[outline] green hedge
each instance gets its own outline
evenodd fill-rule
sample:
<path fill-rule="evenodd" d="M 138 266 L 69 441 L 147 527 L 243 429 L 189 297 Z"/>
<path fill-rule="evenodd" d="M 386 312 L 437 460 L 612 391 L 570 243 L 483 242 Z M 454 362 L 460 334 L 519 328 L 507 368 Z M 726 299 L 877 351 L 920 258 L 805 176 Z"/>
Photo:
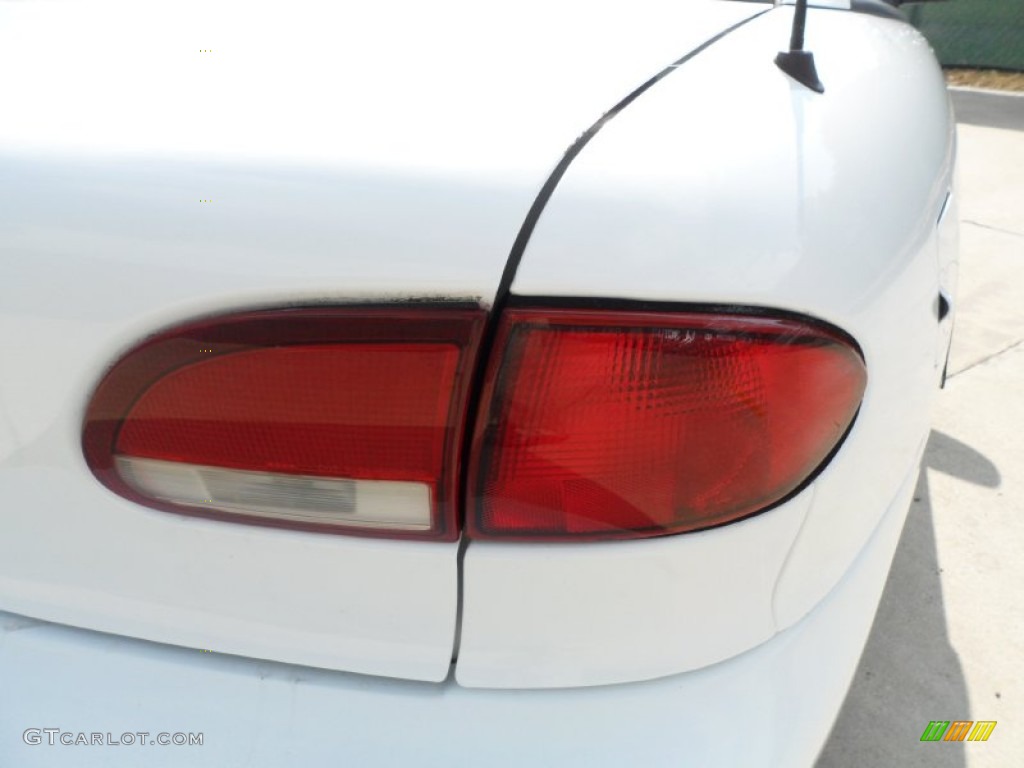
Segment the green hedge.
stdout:
<path fill-rule="evenodd" d="M 929 40 L 943 65 L 1024 70 L 1024 0 L 946 0 L 941 2 L 905 6 L 911 21 Z"/>

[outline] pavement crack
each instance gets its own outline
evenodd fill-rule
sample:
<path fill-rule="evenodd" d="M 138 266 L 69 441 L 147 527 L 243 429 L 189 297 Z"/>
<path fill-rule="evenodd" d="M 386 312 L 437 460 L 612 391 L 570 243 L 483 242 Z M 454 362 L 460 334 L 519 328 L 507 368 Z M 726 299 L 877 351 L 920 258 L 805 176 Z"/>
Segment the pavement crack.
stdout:
<path fill-rule="evenodd" d="M 970 224 L 981 228 L 1006 234 L 1017 237 L 1024 237 L 1024 233 L 1018 232 L 995 226 L 990 225 L 973 220 L 963 219 L 962 223 Z"/>
<path fill-rule="evenodd" d="M 947 375 L 947 380 L 950 380 L 974 368 L 983 364 L 1024 344 L 1024 339 L 1021 339 L 999 350 L 972 363 L 963 369 Z"/>

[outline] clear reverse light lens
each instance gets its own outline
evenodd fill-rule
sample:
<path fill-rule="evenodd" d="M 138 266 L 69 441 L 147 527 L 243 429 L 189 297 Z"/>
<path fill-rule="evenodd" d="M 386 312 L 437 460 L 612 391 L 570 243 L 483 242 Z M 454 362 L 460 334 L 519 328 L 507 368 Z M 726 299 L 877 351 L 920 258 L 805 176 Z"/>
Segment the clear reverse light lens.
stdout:
<path fill-rule="evenodd" d="M 281 520 L 320 525 L 355 526 L 408 531 L 428 531 L 431 527 L 431 504 L 430 487 L 424 483 L 341 479 L 228 469 L 117 455 L 115 462 L 119 474 L 134 490 L 149 497 L 203 509 L 260 516 Z"/>

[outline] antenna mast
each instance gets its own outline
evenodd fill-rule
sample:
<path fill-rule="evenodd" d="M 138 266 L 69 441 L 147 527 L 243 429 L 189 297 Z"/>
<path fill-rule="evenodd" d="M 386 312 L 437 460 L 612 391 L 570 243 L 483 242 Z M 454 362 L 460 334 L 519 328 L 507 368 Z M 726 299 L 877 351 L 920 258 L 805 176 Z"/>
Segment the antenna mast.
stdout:
<path fill-rule="evenodd" d="M 807 6 L 807 0 L 796 0 L 794 17 L 790 42 L 790 50 L 778 53 L 775 59 L 776 65 L 784 72 L 798 82 L 820 94 L 824 92 L 824 87 L 819 78 L 816 70 L 813 53 L 804 50 L 804 37 L 806 24 Z"/>

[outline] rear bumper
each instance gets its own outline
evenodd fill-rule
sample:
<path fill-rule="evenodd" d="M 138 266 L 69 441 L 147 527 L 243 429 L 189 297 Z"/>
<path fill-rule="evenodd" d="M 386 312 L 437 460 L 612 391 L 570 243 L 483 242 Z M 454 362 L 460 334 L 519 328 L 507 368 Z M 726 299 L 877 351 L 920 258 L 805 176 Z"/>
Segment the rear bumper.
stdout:
<path fill-rule="evenodd" d="M 561 690 L 479 690 L 444 684 L 404 682 L 205 653 L 45 623 L 0 611 L 0 764 L 23 766 L 146 766 L 415 765 L 501 765 L 801 766 L 810 765 L 820 749 L 844 697 L 870 628 L 917 477 L 915 468 L 846 577 L 821 604 L 799 623 L 749 652 L 708 668 L 643 683 Z M 188 733 L 202 734 L 202 744 L 148 744 L 162 734 L 171 742 Z M 51 746 L 44 731 L 38 744 L 26 744 L 27 729 L 59 729 Z M 62 732 L 66 742 L 101 734 L 97 744 L 60 744 Z"/>

